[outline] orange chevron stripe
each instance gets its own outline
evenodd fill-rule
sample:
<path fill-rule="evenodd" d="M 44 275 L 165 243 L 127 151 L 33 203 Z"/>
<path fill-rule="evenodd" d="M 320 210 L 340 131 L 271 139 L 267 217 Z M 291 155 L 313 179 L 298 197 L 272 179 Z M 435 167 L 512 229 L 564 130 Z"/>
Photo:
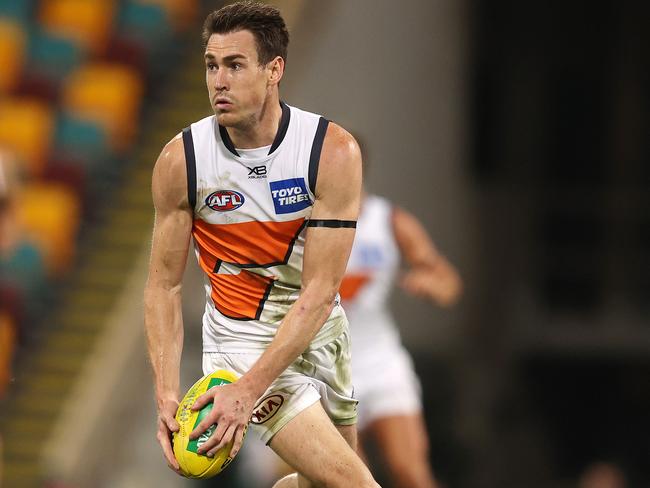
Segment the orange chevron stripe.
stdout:
<path fill-rule="evenodd" d="M 273 281 L 271 277 L 266 277 L 244 270 L 237 275 L 215 274 L 210 274 L 210 279 L 212 286 L 212 291 L 211 296 L 216 308 L 223 314 L 231 318 L 244 319 L 255 319 L 256 315 L 267 288 Z"/>
<path fill-rule="evenodd" d="M 199 219 L 194 221 L 192 233 L 199 251 L 199 263 L 210 279 L 212 290 L 211 296 L 216 308 L 223 314 L 229 317 L 239 319 L 255 319 L 268 289 L 274 279 L 243 269 L 237 274 L 218 274 L 213 272 L 218 261 L 242 265 L 265 265 L 283 262 L 293 241 L 304 222 L 304 217 L 293 221 L 283 222 L 251 222 L 228 224 L 211 224 Z"/>
<path fill-rule="evenodd" d="M 371 276 L 366 274 L 346 274 L 341 283 L 339 291 L 342 301 L 350 300 L 354 300 L 358 294 L 371 278 Z"/>
<path fill-rule="evenodd" d="M 207 265 L 212 261 L 212 270 L 218 259 L 226 262 L 238 264 L 256 264 L 263 265 L 283 261 L 288 250 L 289 245 L 304 222 L 304 218 L 284 222 L 261 222 L 257 221 L 227 224 L 211 224 L 199 219 L 195 220 L 192 233 L 200 251 L 206 254 Z"/>

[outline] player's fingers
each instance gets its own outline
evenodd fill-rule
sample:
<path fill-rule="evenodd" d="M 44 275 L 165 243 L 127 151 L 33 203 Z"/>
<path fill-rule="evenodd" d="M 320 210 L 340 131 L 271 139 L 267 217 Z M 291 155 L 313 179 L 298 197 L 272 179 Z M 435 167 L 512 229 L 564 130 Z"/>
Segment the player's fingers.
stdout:
<path fill-rule="evenodd" d="M 162 420 L 170 431 L 173 432 L 178 432 L 180 428 L 179 424 L 178 423 L 175 418 L 175 417 L 167 415 L 162 416 Z"/>
<path fill-rule="evenodd" d="M 210 438 L 203 443 L 197 451 L 202 454 L 206 453 L 219 443 L 223 436 L 229 426 L 228 422 L 220 421 L 217 425 L 215 430 L 210 437 Z"/>
<path fill-rule="evenodd" d="M 213 424 L 217 424 L 217 417 L 221 414 L 213 408 L 201 421 L 194 429 L 190 434 L 190 439 L 193 440 L 197 438 L 210 428 Z"/>
<path fill-rule="evenodd" d="M 171 469 L 180 475 L 180 467 L 173 453 L 173 451 L 170 446 L 165 447 L 163 444 L 163 453 L 168 466 Z"/>
<path fill-rule="evenodd" d="M 209 403 L 213 402 L 214 397 L 214 393 L 209 390 L 205 393 L 198 397 L 194 403 L 191 408 L 193 410 L 199 410 Z"/>
<path fill-rule="evenodd" d="M 243 440 L 246 429 L 246 426 L 240 426 L 235 433 L 234 439 L 233 446 L 230 453 L 230 457 L 233 458 L 237 455 L 243 443 Z"/>
<path fill-rule="evenodd" d="M 229 443 L 232 439 L 236 431 L 236 425 L 232 423 L 227 429 L 217 444 L 207 452 L 207 457 L 213 457 L 221 448 Z"/>
<path fill-rule="evenodd" d="M 168 464 L 172 469 L 178 473 L 180 468 L 178 462 L 175 457 L 173 451 L 171 441 L 170 433 L 165 426 L 162 421 L 157 434 L 157 438 L 161 447 L 163 451 L 163 454 Z"/>

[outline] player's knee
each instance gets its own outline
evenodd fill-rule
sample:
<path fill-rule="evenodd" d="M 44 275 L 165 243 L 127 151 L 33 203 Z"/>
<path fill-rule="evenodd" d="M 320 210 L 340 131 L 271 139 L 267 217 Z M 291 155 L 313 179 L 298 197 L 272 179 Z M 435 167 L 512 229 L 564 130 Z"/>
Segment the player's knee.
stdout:
<path fill-rule="evenodd" d="M 298 474 L 294 473 L 284 477 L 275 483 L 272 488 L 299 488 Z"/>

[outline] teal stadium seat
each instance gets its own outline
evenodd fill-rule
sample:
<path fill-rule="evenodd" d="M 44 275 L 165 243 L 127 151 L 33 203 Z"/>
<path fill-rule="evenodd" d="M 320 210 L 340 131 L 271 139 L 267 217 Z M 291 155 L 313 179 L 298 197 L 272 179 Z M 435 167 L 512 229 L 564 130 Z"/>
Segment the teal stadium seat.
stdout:
<path fill-rule="evenodd" d="M 27 25 L 32 17 L 34 10 L 34 0 L 0 0 L 0 17 L 4 17 L 23 24 Z"/>
<path fill-rule="evenodd" d="M 104 128 L 96 122 L 79 118 L 69 114 L 63 114 L 58 118 L 55 136 L 55 152 L 58 157 L 66 160 L 75 161 L 83 167 L 87 175 L 94 178 L 103 172 L 104 167 L 109 164 L 111 152 L 107 139 L 107 135 Z"/>
<path fill-rule="evenodd" d="M 150 54 L 154 54 L 160 49 L 164 49 L 166 42 L 171 41 L 172 29 L 168 17 L 167 12 L 162 6 L 148 3 L 142 3 L 135 0 L 128 0 L 123 5 L 120 11 L 119 18 L 119 36 L 135 41 L 146 49 Z"/>
<path fill-rule="evenodd" d="M 42 288 L 45 276 L 45 269 L 43 259 L 38 248 L 28 241 L 23 241 L 15 245 L 9 254 L 0 259 L 0 281 L 11 284 L 21 291 L 22 294 L 32 296 L 43 291 Z"/>
<path fill-rule="evenodd" d="M 80 47 L 71 40 L 63 37 L 40 30 L 32 33 L 30 37 L 29 56 L 31 69 L 41 76 L 43 76 L 52 81 L 59 82 L 79 64 L 82 58 Z"/>

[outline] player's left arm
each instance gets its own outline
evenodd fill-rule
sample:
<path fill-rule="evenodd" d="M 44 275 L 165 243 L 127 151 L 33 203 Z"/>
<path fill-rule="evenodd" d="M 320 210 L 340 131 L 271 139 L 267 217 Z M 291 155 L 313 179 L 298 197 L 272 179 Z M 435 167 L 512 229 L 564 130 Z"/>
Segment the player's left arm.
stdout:
<path fill-rule="evenodd" d="M 439 253 L 427 232 L 417 218 L 400 208 L 396 207 L 393 212 L 393 232 L 401 253 L 409 268 L 401 280 L 401 285 L 407 292 L 430 300 L 441 306 L 450 306 L 456 303 L 462 292 L 462 281 L 457 270 L 443 255 Z"/>
<path fill-rule="evenodd" d="M 215 388 L 198 399 L 194 408 L 199 408 L 211 401 L 215 404 L 211 412 L 197 427 L 191 435 L 197 436 L 213 423 L 219 424 L 212 437 L 201 446 L 200 451 L 213 454 L 233 438 L 234 443 L 231 456 L 237 453 L 241 445 L 243 428 L 248 422 L 255 403 L 271 384 L 298 356 L 304 352 L 330 315 L 347 263 L 354 239 L 356 221 L 359 213 L 361 193 L 361 155 L 357 143 L 349 133 L 335 124 L 330 124 L 323 143 L 310 225 L 307 229 L 303 262 L 301 295 L 289 310 L 270 345 L 250 370 L 235 383 L 226 387 Z M 326 221 L 326 226 L 311 226 L 319 222 Z"/>

